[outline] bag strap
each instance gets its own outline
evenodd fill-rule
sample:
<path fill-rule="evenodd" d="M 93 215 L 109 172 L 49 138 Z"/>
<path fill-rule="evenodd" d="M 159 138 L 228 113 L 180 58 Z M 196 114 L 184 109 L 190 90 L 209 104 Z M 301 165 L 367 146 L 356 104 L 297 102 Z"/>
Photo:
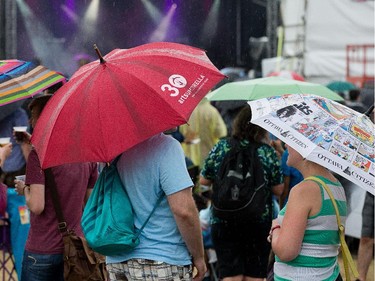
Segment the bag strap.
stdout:
<path fill-rule="evenodd" d="M 339 212 L 338 207 L 331 190 L 329 188 L 321 179 L 315 176 L 311 176 L 304 179 L 306 180 L 310 180 L 314 181 L 318 183 L 325 189 L 329 196 L 331 200 L 335 210 L 337 223 L 338 225 L 339 234 L 341 245 L 341 252 L 342 252 L 344 268 L 345 272 L 346 280 L 349 281 L 351 280 L 349 268 L 353 274 L 355 278 L 359 278 L 359 274 L 356 267 L 349 250 L 345 240 L 345 228 L 341 221 Z"/>
<path fill-rule="evenodd" d="M 241 144 L 241 140 L 238 139 L 233 137 L 228 137 L 228 141 L 230 145 L 231 149 L 244 150 L 253 150 L 256 154 L 257 149 L 262 145 L 265 143 L 250 142 L 249 140 L 248 143 L 246 146 L 242 146 Z"/>
<path fill-rule="evenodd" d="M 111 164 L 115 166 L 116 166 L 118 161 L 122 155 L 122 153 L 120 154 L 113 160 Z"/>
<path fill-rule="evenodd" d="M 164 192 L 162 191 L 154 207 L 153 208 L 153 209 L 146 220 L 138 231 L 136 232 L 134 240 L 137 240 L 141 233 L 144 228 L 148 222 L 155 211 L 157 207 L 161 202 L 164 196 Z"/>
<path fill-rule="evenodd" d="M 140 235 L 140 234 L 148 222 L 158 206 L 161 202 L 164 196 L 164 192 L 162 190 L 160 194 L 156 203 L 151 212 L 147 218 L 146 220 L 141 227 L 136 233 L 134 238 L 133 239 L 134 241 L 138 239 Z M 117 168 L 116 166 L 118 161 L 122 154 L 120 154 L 112 161 L 111 165 L 113 165 Z M 125 191 L 126 193 L 126 190 Z"/>
<path fill-rule="evenodd" d="M 61 206 L 57 189 L 56 184 L 51 168 L 44 169 L 46 186 L 50 189 L 53 204 L 59 224 L 58 222 L 58 228 L 61 234 L 68 232 L 67 231 L 67 224 L 64 218 Z"/>

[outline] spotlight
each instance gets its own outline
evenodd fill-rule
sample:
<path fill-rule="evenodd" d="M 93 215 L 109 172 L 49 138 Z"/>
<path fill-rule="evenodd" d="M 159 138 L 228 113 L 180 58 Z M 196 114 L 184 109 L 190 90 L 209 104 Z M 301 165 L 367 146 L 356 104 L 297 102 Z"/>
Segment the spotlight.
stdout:
<path fill-rule="evenodd" d="M 214 0 L 214 2 L 213 2 L 206 20 L 204 24 L 200 38 L 200 41 L 204 44 L 208 43 L 216 36 L 219 17 L 220 0 Z"/>
<path fill-rule="evenodd" d="M 84 23 L 86 23 L 90 24 L 96 22 L 98 17 L 99 7 L 99 0 L 92 0 L 84 16 Z"/>
<path fill-rule="evenodd" d="M 79 22 L 79 18 L 77 14 L 67 6 L 63 4 L 62 3 L 61 8 L 65 13 L 74 23 L 78 23 Z"/>
<path fill-rule="evenodd" d="M 151 18 L 154 23 L 155 24 L 159 24 L 162 18 L 162 15 L 160 11 L 151 1 L 147 0 L 141 0 L 147 12 Z"/>
<path fill-rule="evenodd" d="M 97 21 L 99 12 L 99 0 L 92 0 L 89 5 L 79 26 L 78 35 L 76 36 L 80 36 L 83 40 L 84 41 L 89 41 L 90 39 L 95 33 L 97 25 Z"/>
<path fill-rule="evenodd" d="M 39 58 L 46 67 L 60 71 L 60 72 L 70 74 L 74 72 L 73 66 L 66 62 L 72 61 L 72 56 L 69 54 L 64 46 L 65 38 L 56 38 L 53 34 L 40 20 L 33 12 L 24 0 L 16 0 L 20 13 L 25 24 L 26 29 L 33 51 L 33 55 Z"/>
<path fill-rule="evenodd" d="M 173 16 L 176 10 L 177 6 L 176 4 L 173 4 L 169 10 L 156 29 L 151 35 L 149 39 L 149 42 L 153 42 L 164 41 L 167 35 L 168 30 L 170 26 Z"/>

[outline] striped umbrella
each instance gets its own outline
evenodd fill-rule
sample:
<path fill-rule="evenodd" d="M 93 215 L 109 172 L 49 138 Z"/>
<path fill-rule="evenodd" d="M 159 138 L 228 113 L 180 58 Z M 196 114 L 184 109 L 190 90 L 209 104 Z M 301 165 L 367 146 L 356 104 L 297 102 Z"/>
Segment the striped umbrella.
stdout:
<path fill-rule="evenodd" d="M 23 62 L 19 60 L 13 59 L 14 60 L 10 60 L 0 61 L 0 73 L 1 75 L 5 74 L 10 71 L 22 65 L 23 63 Z"/>
<path fill-rule="evenodd" d="M 35 65 L 34 63 L 17 60 L 2 60 L 0 63 L 0 106 L 31 97 L 49 87 L 59 82 L 66 80 L 64 76 L 41 65 Z"/>

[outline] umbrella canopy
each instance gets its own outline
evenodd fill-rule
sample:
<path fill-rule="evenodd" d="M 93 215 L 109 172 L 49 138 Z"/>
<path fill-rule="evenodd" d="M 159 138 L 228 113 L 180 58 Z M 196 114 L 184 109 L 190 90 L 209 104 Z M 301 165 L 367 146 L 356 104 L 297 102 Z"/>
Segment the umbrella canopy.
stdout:
<path fill-rule="evenodd" d="M 22 65 L 24 62 L 19 60 L 13 59 L 9 60 L 6 60 L 0 61 L 0 75 L 6 74 L 8 72 Z"/>
<path fill-rule="evenodd" d="M 302 81 L 306 80 L 299 74 L 293 71 L 283 70 L 282 71 L 278 71 L 272 72 L 269 74 L 268 73 L 268 77 L 275 76 L 284 78 L 289 79 L 301 81 Z"/>
<path fill-rule="evenodd" d="M 0 62 L 0 106 L 7 104 L 30 97 L 59 82 L 65 80 L 65 77 L 54 71 L 48 69 L 41 65 L 35 65 L 34 63 L 17 60 L 4 60 Z"/>
<path fill-rule="evenodd" d="M 212 101 L 235 100 L 254 100 L 268 97 L 279 96 L 285 94 L 312 94 L 338 101 L 343 101 L 343 98 L 336 93 L 330 90 L 323 85 L 299 81 L 278 77 L 268 77 L 266 78 L 259 78 L 250 80 L 227 83 L 221 87 L 213 91 L 207 95 L 207 98 Z"/>
<path fill-rule="evenodd" d="M 180 44 L 163 42 L 156 42 L 125 50 L 117 48 L 105 56 L 97 60 L 81 67 L 63 87 L 58 90 L 45 107 L 37 123 L 32 137 L 32 141 L 38 153 L 43 168 L 49 167 L 65 163 L 80 162 L 108 162 L 124 151 L 154 135 L 176 126 L 186 123 L 195 107 L 210 89 L 225 77 L 210 61 L 203 50 Z"/>
<path fill-rule="evenodd" d="M 305 158 L 324 166 L 374 194 L 374 176 L 375 172 L 374 161 L 374 125 L 368 117 L 332 100 L 312 95 L 304 95 L 286 95 L 279 97 L 267 98 L 249 102 L 252 112 L 252 118 L 251 122 L 264 128 L 297 151 Z"/>
<path fill-rule="evenodd" d="M 357 89 L 357 87 L 352 83 L 345 81 L 333 81 L 328 84 L 327 83 L 327 88 L 328 88 L 333 91 L 338 92 L 342 92 L 349 91 L 353 89 Z"/>

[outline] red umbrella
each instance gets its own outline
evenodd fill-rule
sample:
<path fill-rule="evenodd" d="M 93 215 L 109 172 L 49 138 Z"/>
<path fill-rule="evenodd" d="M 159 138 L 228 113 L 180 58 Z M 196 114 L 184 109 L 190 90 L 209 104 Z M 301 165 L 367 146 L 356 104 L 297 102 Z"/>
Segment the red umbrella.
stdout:
<path fill-rule="evenodd" d="M 268 77 L 272 76 L 276 76 L 286 78 L 292 79 L 294 80 L 305 81 L 305 79 L 299 74 L 293 71 L 283 70 L 281 71 L 276 71 L 269 74 Z"/>
<path fill-rule="evenodd" d="M 100 59 L 81 67 L 64 86 L 60 88 L 47 104 L 36 125 L 32 138 L 32 142 L 38 153 L 43 168 L 59 165 L 64 163 L 83 162 L 109 162 L 122 152 L 156 134 L 187 122 L 193 109 L 212 87 L 225 77 L 220 72 L 210 61 L 203 50 L 180 44 L 163 42 L 156 42 L 125 50 L 115 49 L 103 58 L 97 48 Z"/>

